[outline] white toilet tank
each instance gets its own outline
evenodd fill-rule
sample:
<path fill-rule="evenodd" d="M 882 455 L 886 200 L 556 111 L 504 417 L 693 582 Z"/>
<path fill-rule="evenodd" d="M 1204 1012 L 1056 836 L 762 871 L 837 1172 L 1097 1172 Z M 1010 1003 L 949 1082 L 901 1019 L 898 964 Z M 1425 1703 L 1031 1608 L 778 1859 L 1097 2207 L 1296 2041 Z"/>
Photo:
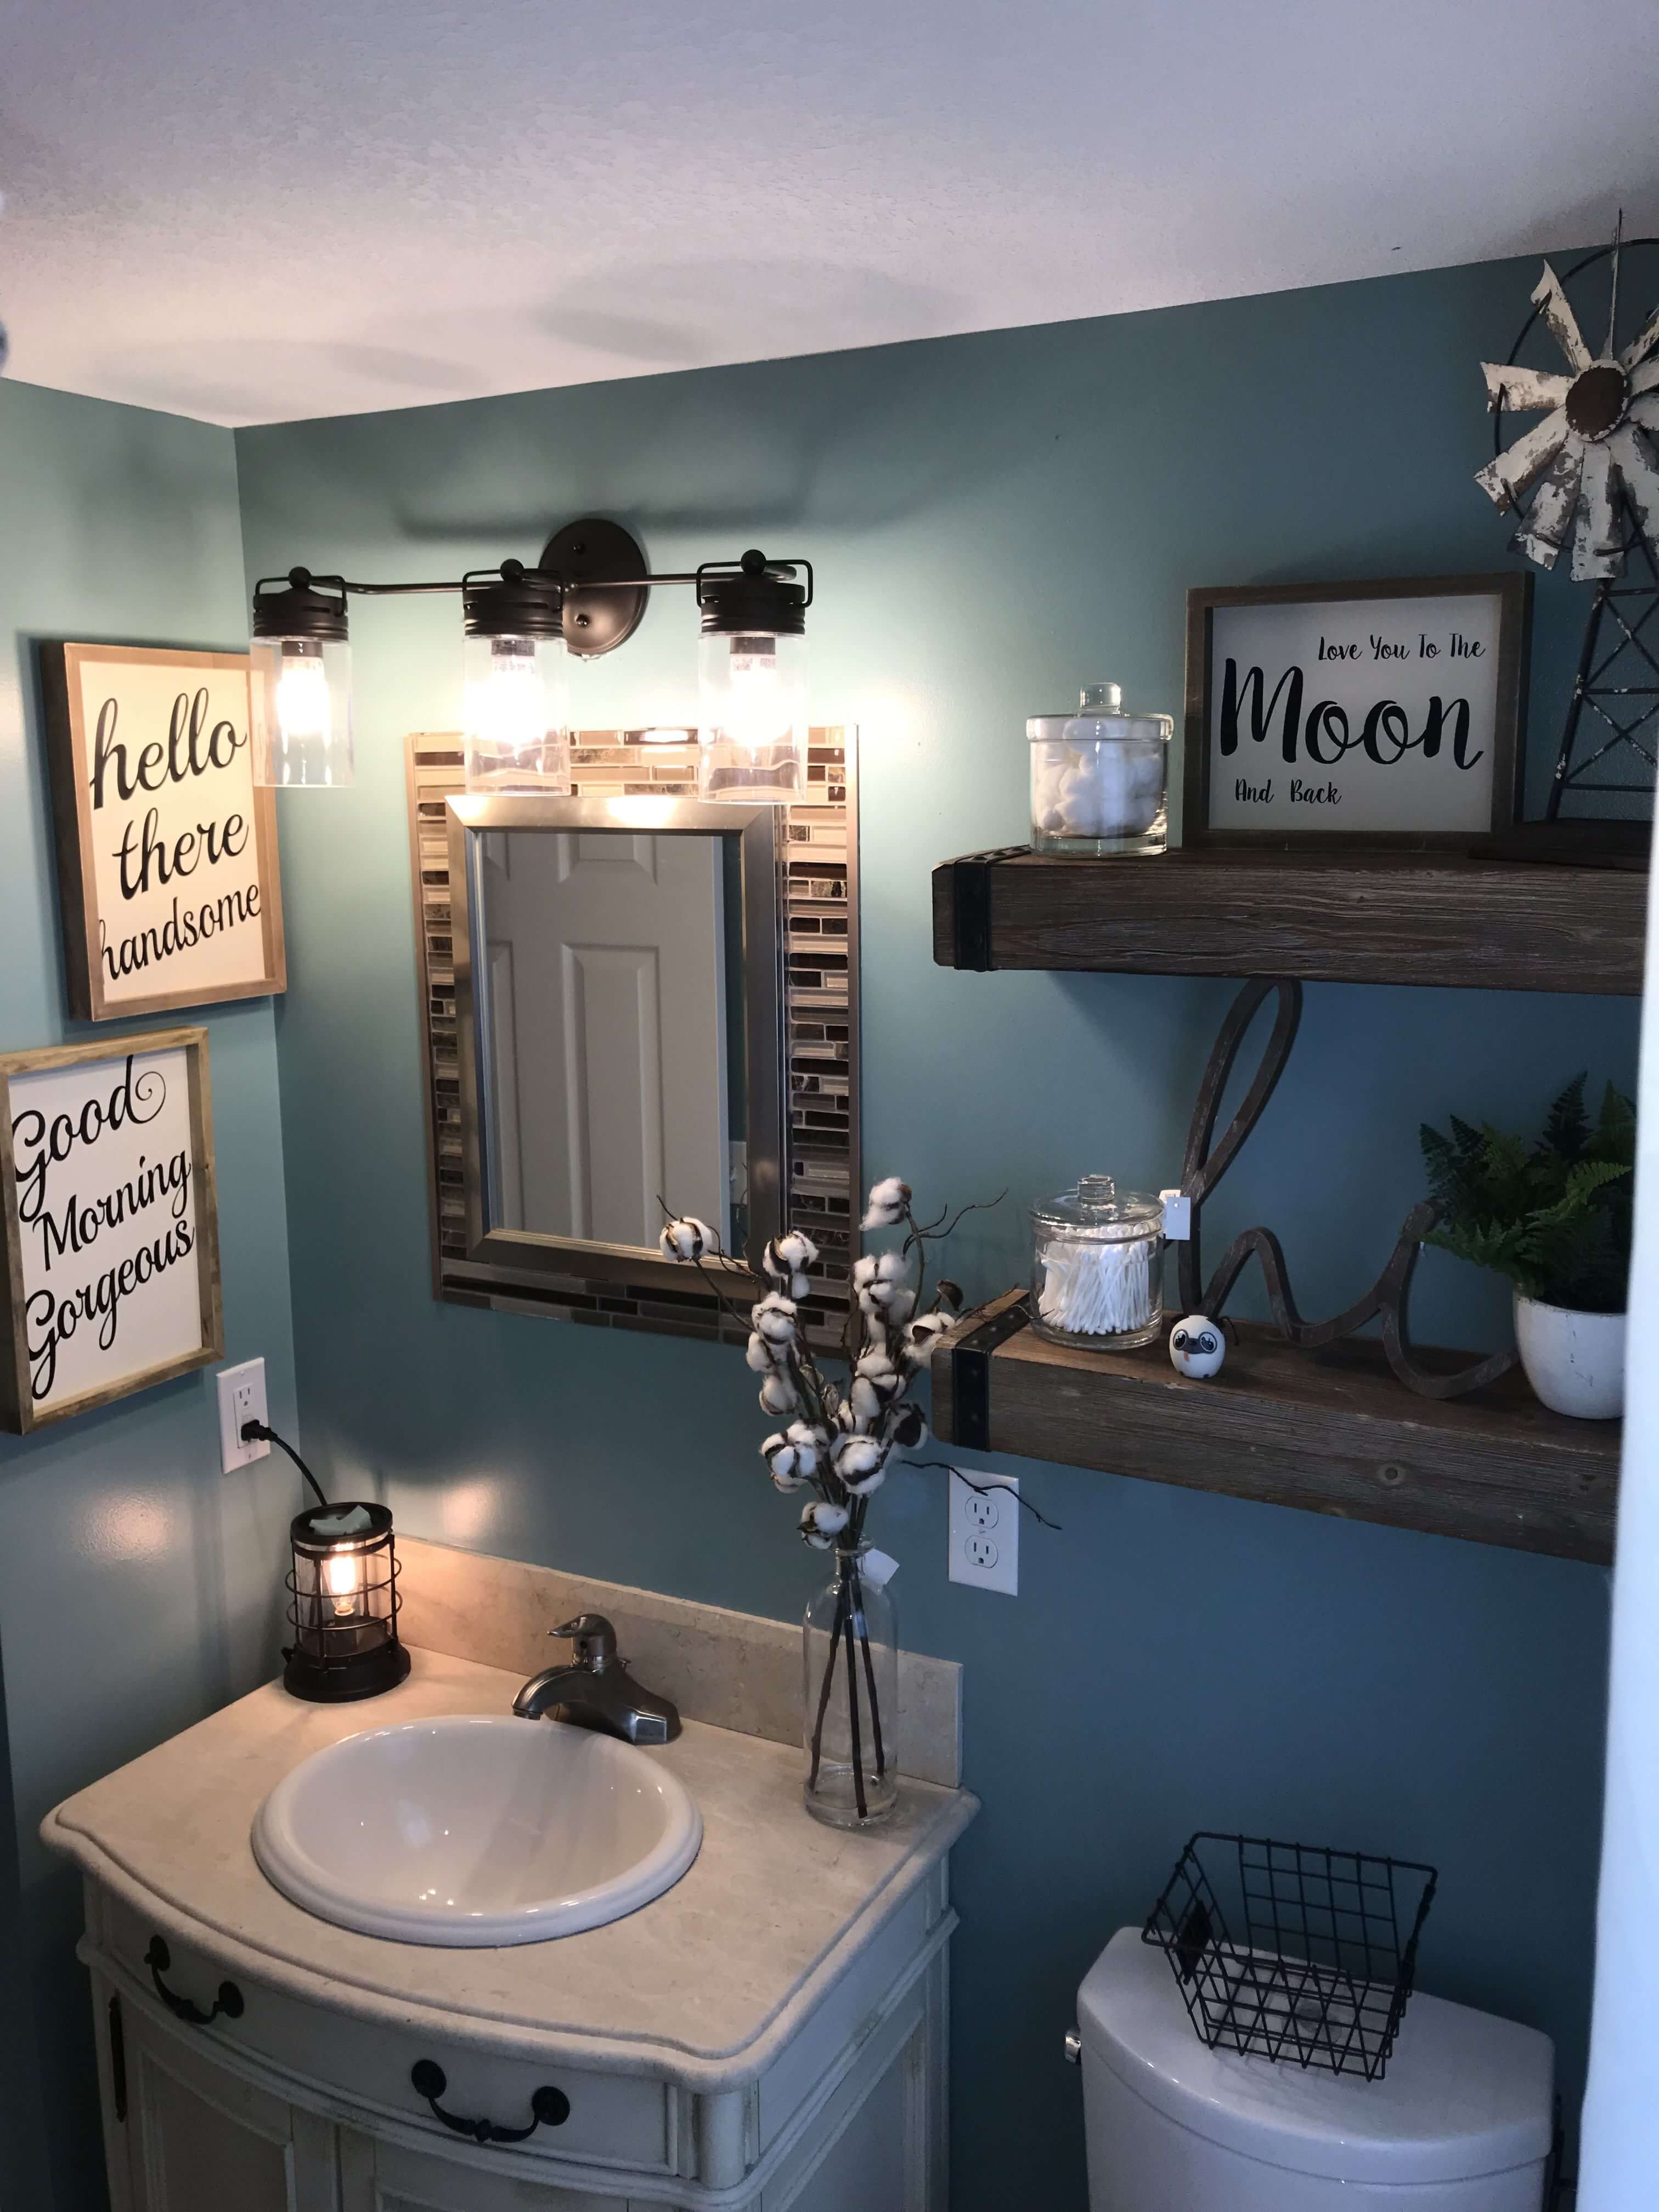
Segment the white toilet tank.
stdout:
<path fill-rule="evenodd" d="M 1411 1998 L 1386 2074 L 1377 2082 L 1208 2048 L 1195 2033 L 1168 1957 L 1127 1928 L 1115 1936 L 1080 1986 L 1079 2009 L 1091 2212 L 1541 2212 L 1553 2132 L 1553 2045 L 1537 2031 L 1418 1993 Z"/>

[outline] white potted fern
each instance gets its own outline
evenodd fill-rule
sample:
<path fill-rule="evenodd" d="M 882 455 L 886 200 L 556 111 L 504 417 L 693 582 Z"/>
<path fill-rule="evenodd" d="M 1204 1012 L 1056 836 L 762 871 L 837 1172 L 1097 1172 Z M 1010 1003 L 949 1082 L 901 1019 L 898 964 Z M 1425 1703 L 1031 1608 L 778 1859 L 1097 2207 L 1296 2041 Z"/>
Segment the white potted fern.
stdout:
<path fill-rule="evenodd" d="M 1583 1419 L 1613 1419 L 1623 1412 L 1626 1297 L 1631 1252 L 1635 1127 L 1632 1103 L 1608 1084 L 1594 1124 L 1584 1109 L 1583 1073 L 1555 1100 L 1536 1142 L 1451 1117 L 1449 1135 L 1424 1126 L 1420 1139 L 1439 1219 L 1429 1242 L 1508 1278 L 1512 1285 L 1516 1339 L 1522 1368 L 1539 1400 L 1557 1413 Z"/>

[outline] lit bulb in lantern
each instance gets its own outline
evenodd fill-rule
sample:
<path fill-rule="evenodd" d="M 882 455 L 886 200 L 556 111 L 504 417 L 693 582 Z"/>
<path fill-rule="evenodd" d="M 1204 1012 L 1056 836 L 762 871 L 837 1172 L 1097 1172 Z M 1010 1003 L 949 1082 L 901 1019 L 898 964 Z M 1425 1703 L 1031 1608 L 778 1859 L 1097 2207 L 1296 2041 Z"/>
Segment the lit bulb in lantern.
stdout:
<path fill-rule="evenodd" d="M 319 651 L 300 646 L 284 651 L 274 694 L 280 739 L 285 744 L 309 742 L 329 745 L 332 738 L 332 717 L 328 681 Z"/>
<path fill-rule="evenodd" d="M 700 643 L 700 687 L 702 703 L 699 766 L 700 794 L 707 799 L 783 803 L 803 796 L 806 781 L 806 731 L 805 642 L 801 635 L 749 629 L 730 633 L 705 633 Z"/>
<path fill-rule="evenodd" d="M 525 636 L 471 636 L 465 646 L 465 721 L 467 786 L 473 790 L 569 792 L 569 774 L 564 692 L 565 649 L 562 640 Z"/>
<path fill-rule="evenodd" d="M 356 1553 L 336 1552 L 323 1561 L 323 1582 L 331 1601 L 336 1619 L 348 1617 L 355 1609 L 362 1588 L 362 1561 Z"/>

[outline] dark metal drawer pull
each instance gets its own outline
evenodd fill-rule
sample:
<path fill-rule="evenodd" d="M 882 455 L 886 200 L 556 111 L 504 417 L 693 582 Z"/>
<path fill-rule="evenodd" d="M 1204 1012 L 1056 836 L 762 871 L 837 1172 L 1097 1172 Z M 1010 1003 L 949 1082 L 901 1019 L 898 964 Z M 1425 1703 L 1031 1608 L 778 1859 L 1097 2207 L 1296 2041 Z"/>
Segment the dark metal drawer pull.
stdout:
<path fill-rule="evenodd" d="M 222 2015 L 233 2020 L 240 2018 L 244 2011 L 244 1999 L 235 1984 L 228 1979 L 221 1983 L 212 2010 L 204 2012 L 193 2002 L 167 1988 L 161 1977 L 170 1968 L 170 1953 L 165 1940 L 155 1935 L 151 1940 L 143 1961 L 149 1968 L 156 1992 L 174 2016 L 188 2024 L 205 2027 Z"/>
<path fill-rule="evenodd" d="M 444 2111 L 438 2101 L 447 2090 L 447 2077 L 441 2067 L 432 2060 L 421 2060 L 413 2066 L 410 2080 L 417 2094 L 427 2101 L 434 2117 L 453 2131 L 467 2136 L 480 2144 L 522 2142 L 541 2126 L 557 2127 L 568 2121 L 571 2109 L 568 2098 L 555 2086 L 543 2086 L 533 2092 L 531 2101 L 532 2118 L 530 2126 L 515 2130 L 499 2127 L 489 2120 L 464 2118 Z"/>

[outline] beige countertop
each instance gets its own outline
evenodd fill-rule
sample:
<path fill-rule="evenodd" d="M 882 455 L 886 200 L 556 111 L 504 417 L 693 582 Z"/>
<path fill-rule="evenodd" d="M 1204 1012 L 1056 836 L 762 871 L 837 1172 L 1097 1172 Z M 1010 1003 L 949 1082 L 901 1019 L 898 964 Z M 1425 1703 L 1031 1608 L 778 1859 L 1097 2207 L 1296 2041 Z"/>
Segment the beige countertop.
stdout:
<path fill-rule="evenodd" d="M 267 1882 L 252 1855 L 250 1826 L 268 1790 L 313 1751 L 368 1729 L 430 1715 L 508 1712 L 519 1676 L 416 1648 L 410 1680 L 373 1702 L 341 1707 L 304 1704 L 271 1682 L 66 1801 L 44 1820 L 43 1839 L 180 1942 L 191 1942 L 236 1973 L 359 2017 L 443 2030 L 488 2047 L 665 2075 L 708 2090 L 753 2078 L 957 1840 L 979 1808 L 969 1794 L 906 1779 L 894 1817 L 868 1833 L 842 1834 L 804 1813 L 799 1750 L 690 1721 L 676 1743 L 647 1753 L 681 1777 L 705 1820 L 702 1853 L 677 1886 L 635 1913 L 605 1927 L 535 1944 L 477 1950 L 407 1945 L 347 1931 L 309 1916 Z"/>

